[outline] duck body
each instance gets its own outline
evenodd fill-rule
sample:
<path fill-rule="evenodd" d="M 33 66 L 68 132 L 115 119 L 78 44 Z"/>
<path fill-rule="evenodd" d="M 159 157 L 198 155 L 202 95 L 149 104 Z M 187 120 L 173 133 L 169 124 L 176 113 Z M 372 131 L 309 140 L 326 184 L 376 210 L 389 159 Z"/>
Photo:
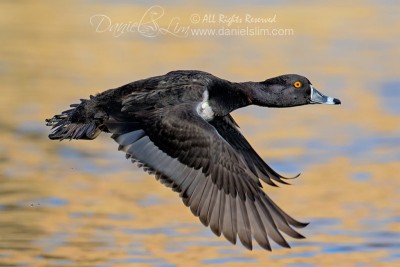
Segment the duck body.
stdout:
<path fill-rule="evenodd" d="M 285 184 L 285 178 L 268 166 L 254 150 L 239 131 L 238 126 L 229 113 L 234 110 L 252 104 L 269 107 L 287 107 L 317 103 L 340 104 L 339 100 L 325 96 L 318 92 L 305 77 L 293 74 L 280 76 L 260 82 L 234 83 L 201 71 L 172 71 L 167 74 L 137 81 L 98 94 L 71 106 L 73 108 L 47 120 L 47 125 L 53 127 L 53 132 L 49 135 L 49 139 L 95 139 L 100 132 L 112 133 L 112 137 L 119 145 L 119 150 L 126 152 L 126 157 L 137 163 L 167 186 L 178 192 L 184 203 L 201 222 L 212 230 L 218 237 L 222 234 L 235 245 L 237 237 L 246 248 L 251 249 L 253 238 L 263 249 L 271 250 L 269 239 L 284 247 L 290 247 L 281 233 L 282 232 L 294 238 L 304 238 L 292 227 L 303 227 L 308 224 L 299 222 L 285 213 L 264 193 L 260 181 L 276 187 L 276 182 Z"/>
<path fill-rule="evenodd" d="M 224 116 L 228 114 L 233 110 L 250 104 L 244 93 L 238 89 L 237 83 L 233 83 L 219 78 L 205 72 L 199 71 L 172 71 L 165 75 L 153 77 L 133 82 L 119 88 L 109 90 L 99 94 L 95 99 L 99 106 L 109 114 L 124 112 L 131 114 L 146 112 L 150 110 L 157 109 L 184 104 L 192 104 L 196 105 L 201 103 L 198 110 L 202 114 L 207 115 L 207 109 L 211 109 L 208 113 L 212 113 L 216 116 Z M 118 109 L 124 104 L 125 109 Z"/>

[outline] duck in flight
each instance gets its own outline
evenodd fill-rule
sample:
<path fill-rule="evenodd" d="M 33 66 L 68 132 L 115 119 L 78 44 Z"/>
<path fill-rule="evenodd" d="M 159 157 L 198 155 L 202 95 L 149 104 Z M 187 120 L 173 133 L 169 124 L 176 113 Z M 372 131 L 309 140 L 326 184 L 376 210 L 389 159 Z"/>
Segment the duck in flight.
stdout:
<path fill-rule="evenodd" d="M 156 177 L 160 182 L 178 192 L 184 203 L 205 226 L 209 226 L 217 236 L 223 234 L 226 239 L 235 245 L 238 238 L 245 247 L 251 250 L 253 246 L 253 239 L 264 249 L 271 250 L 270 239 L 284 247 L 290 247 L 282 233 L 294 238 L 305 238 L 292 228 L 301 228 L 307 225 L 292 218 L 274 203 L 262 189 L 260 180 L 271 186 L 276 186 L 275 182 L 286 184 L 285 179 L 265 163 L 239 131 L 239 127 L 230 114 L 233 110 L 250 105 L 269 107 L 291 107 L 310 104 L 341 104 L 340 100 L 325 96 L 315 89 L 307 78 L 294 74 L 284 75 L 259 82 L 247 82 L 239 83 L 231 82 L 201 71 L 173 71 L 163 75 L 136 81 L 92 96 L 87 100 L 81 98 L 81 103 L 71 105 L 72 109 L 67 110 L 47 120 L 47 126 L 52 126 L 52 132 L 48 137 L 53 140 L 76 139 L 94 140 L 101 132 L 112 133 L 111 137 L 119 144 L 119 150 L 126 152 L 126 157 Z"/>

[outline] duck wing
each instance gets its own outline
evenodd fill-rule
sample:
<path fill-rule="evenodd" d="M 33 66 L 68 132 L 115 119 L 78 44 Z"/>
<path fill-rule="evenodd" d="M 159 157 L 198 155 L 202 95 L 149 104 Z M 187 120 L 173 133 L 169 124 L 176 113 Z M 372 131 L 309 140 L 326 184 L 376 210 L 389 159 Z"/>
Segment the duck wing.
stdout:
<path fill-rule="evenodd" d="M 114 121 L 106 124 L 107 128 L 114 133 L 112 137 L 119 145 L 119 150 L 126 151 L 126 156 L 134 162 L 138 162 L 147 172 L 154 173 L 157 179 L 167 186 L 178 192 L 184 203 L 203 224 L 210 227 L 217 236 L 223 235 L 235 245 L 238 236 L 242 244 L 248 249 L 252 249 L 252 239 L 254 238 L 260 246 L 267 250 L 271 250 L 268 237 L 283 247 L 290 247 L 280 232 L 285 233 L 294 238 L 304 238 L 290 226 L 305 226 L 285 214 L 262 190 L 258 179 L 248 166 L 242 153 L 238 152 L 213 126 L 199 116 L 196 110 L 196 103 L 185 103 L 136 113 L 132 122 L 126 121 Z"/>
<path fill-rule="evenodd" d="M 240 132 L 238 128 L 238 124 L 234 120 L 230 114 L 226 116 L 220 117 L 216 117 L 210 122 L 218 132 L 237 152 L 241 154 L 247 166 L 251 171 L 254 175 L 262 180 L 266 183 L 272 186 L 277 186 L 272 180 L 276 181 L 283 184 L 289 184 L 281 179 L 292 179 L 297 177 L 301 174 L 295 175 L 297 176 L 291 178 L 287 178 L 281 175 L 275 171 L 262 160 L 262 159 L 255 151 L 249 143 Z"/>

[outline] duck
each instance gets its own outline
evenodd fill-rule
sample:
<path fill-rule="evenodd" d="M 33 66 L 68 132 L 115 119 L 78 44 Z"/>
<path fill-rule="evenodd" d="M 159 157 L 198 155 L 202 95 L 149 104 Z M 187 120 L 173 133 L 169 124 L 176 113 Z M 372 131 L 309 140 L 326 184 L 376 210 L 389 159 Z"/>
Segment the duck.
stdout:
<path fill-rule="evenodd" d="M 52 140 L 93 140 L 101 133 L 111 133 L 111 137 L 118 145 L 118 150 L 125 152 L 126 157 L 152 175 L 163 184 L 178 193 L 183 202 L 200 221 L 203 225 L 208 226 L 215 235 L 224 237 L 234 245 L 239 240 L 246 249 L 252 250 L 254 241 L 263 249 L 271 251 L 271 240 L 282 247 L 291 248 L 283 234 L 295 239 L 306 238 L 294 228 L 302 228 L 308 225 L 293 218 L 285 212 L 264 192 L 262 182 L 268 185 L 288 184 L 287 179 L 298 177 L 284 177 L 270 167 L 257 153 L 241 133 L 238 125 L 230 113 L 237 109 L 252 105 L 273 108 L 285 108 L 311 104 L 342 104 L 339 99 L 327 96 L 319 92 L 306 77 L 295 74 L 287 74 L 257 82 L 232 82 L 202 71 L 192 70 L 176 70 L 166 74 L 135 81 L 114 89 L 110 89 L 71 105 L 69 109 L 46 120 L 46 125 L 53 128 L 48 137 Z"/>

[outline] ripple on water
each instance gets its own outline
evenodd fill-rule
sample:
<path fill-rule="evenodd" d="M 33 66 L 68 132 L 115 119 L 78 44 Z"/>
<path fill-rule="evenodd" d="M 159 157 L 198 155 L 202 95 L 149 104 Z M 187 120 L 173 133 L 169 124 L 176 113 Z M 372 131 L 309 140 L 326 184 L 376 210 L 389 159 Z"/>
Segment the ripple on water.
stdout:
<path fill-rule="evenodd" d="M 320 253 L 317 251 L 303 251 L 305 252 L 292 253 L 281 255 L 271 255 L 270 258 L 273 259 L 280 259 L 297 258 L 310 258 Z M 318 245 L 320 245 L 319 243 Z"/>
<path fill-rule="evenodd" d="M 9 254 L 1 253 L 0 254 L 0 258 L 5 258 L 9 257 Z"/>
<path fill-rule="evenodd" d="M 321 252 L 326 254 L 349 253 L 356 251 L 360 251 L 359 248 L 359 246 L 353 244 L 349 244 L 331 243 L 324 243 L 326 244 L 322 244 L 320 251 Z"/>
<path fill-rule="evenodd" d="M 220 258 L 206 259 L 201 262 L 204 264 L 221 264 L 232 263 L 236 262 L 237 263 L 241 262 L 246 263 L 254 262 L 257 260 L 253 258 L 241 257 L 222 257 Z"/>
<path fill-rule="evenodd" d="M 134 220 L 134 216 L 130 214 L 117 213 L 107 214 L 108 218 L 109 218 L 113 220 L 120 221 L 130 221 Z"/>
<path fill-rule="evenodd" d="M 95 214 L 95 212 L 91 211 L 87 211 L 85 212 L 70 212 L 69 215 L 71 218 L 89 218 L 94 216 Z"/>
<path fill-rule="evenodd" d="M 148 207 L 158 205 L 163 203 L 162 199 L 159 196 L 151 194 L 146 196 L 145 197 L 138 201 L 138 205 L 142 207 Z"/>
<path fill-rule="evenodd" d="M 336 218 L 312 218 L 309 223 L 315 226 L 314 228 L 315 230 L 315 227 L 319 227 L 321 228 L 329 226 L 329 227 L 334 226 L 340 225 L 341 221 L 340 219 Z"/>
<path fill-rule="evenodd" d="M 363 242 L 318 242 L 302 241 L 296 242 L 296 247 L 302 247 L 307 248 L 307 251 L 296 253 L 291 253 L 283 255 L 271 255 L 271 259 L 304 258 L 311 258 L 321 254 L 329 255 L 355 253 L 373 253 L 377 251 L 384 251 L 386 255 L 382 260 L 391 262 L 398 261 L 400 257 L 400 233 L 393 231 L 389 231 L 389 225 L 399 221 L 399 217 L 395 216 L 391 218 L 360 220 L 361 228 L 358 230 L 353 230 L 343 229 L 341 222 L 341 220 L 334 218 L 314 218 L 310 221 L 314 228 L 307 230 L 313 232 L 314 235 L 319 233 L 324 235 L 333 236 L 344 236 L 357 238 L 361 238 Z M 373 231 L 365 231 L 365 229 L 370 229 Z M 291 266 L 303 266 L 295 264 Z"/>
<path fill-rule="evenodd" d="M 361 136 L 357 133 L 361 131 L 368 132 L 364 129 L 352 126 L 348 128 L 349 136 L 353 138 L 344 146 L 339 146 L 319 140 L 306 141 L 305 146 L 318 154 L 318 157 L 312 155 L 299 158 L 299 162 L 306 166 L 310 161 L 310 156 L 311 156 L 311 163 L 314 164 L 322 163 L 333 157 L 346 155 L 350 159 L 356 163 L 365 162 L 385 163 L 400 160 L 400 154 L 395 150 L 390 150 L 393 148 L 393 144 L 400 144 L 400 137 L 396 134 L 379 135 L 379 134 L 372 132 Z M 376 153 L 376 151 L 383 148 L 387 148 L 389 150 L 384 154 Z"/>
<path fill-rule="evenodd" d="M 367 172 L 356 172 L 358 173 L 353 173 L 351 177 L 352 177 L 353 180 L 360 182 L 366 182 L 370 180 L 372 176 L 371 173 Z"/>
<path fill-rule="evenodd" d="M 131 242 L 127 247 L 127 254 L 133 256 L 150 256 L 151 254 L 146 248 L 140 241 L 134 240 L 136 241 Z"/>
<path fill-rule="evenodd" d="M 81 171 L 93 174 L 101 174 L 105 172 L 110 171 L 108 168 L 101 168 L 95 164 L 90 160 L 81 160 L 82 158 L 86 158 L 91 157 L 91 154 L 78 149 L 72 148 L 74 147 L 61 146 L 59 149 L 59 153 L 60 157 L 66 160 L 70 161 L 74 161 L 74 163 L 70 165 L 73 166 L 78 166 Z"/>
<path fill-rule="evenodd" d="M 34 199 L 29 201 L 25 201 L 25 200 L 18 203 L 21 207 L 33 206 L 50 207 L 60 207 L 68 205 L 68 200 L 62 198 L 56 197 L 46 197 L 48 198 L 44 198 Z"/>
<path fill-rule="evenodd" d="M 57 232 L 33 241 L 34 244 L 40 247 L 43 253 L 51 253 L 57 249 L 57 248 L 64 247 L 67 243 L 69 239 L 73 236 L 71 233 L 67 232 Z"/>
<path fill-rule="evenodd" d="M 220 255 L 221 254 L 238 254 L 240 251 L 241 250 L 237 247 L 235 247 L 230 249 L 221 249 L 218 251 Z M 236 248 L 237 249 L 233 249 L 235 248 Z"/>
<path fill-rule="evenodd" d="M 400 115 L 400 104 L 399 106 L 400 98 L 400 81 L 390 81 L 383 84 L 380 91 L 381 101 L 381 105 L 384 110 L 391 114 L 396 115 Z"/>
<path fill-rule="evenodd" d="M 76 261 L 68 259 L 54 257 L 47 255 L 43 256 L 38 256 L 35 258 L 40 259 L 46 259 L 49 264 L 51 264 L 51 266 L 72 266 L 76 265 Z"/>
<path fill-rule="evenodd" d="M 290 263 L 286 265 L 288 266 L 286 267 L 312 267 L 316 266 L 315 264 L 307 263 Z"/>
<path fill-rule="evenodd" d="M 116 153 L 113 151 L 116 148 L 112 147 L 113 150 L 107 150 L 103 150 L 101 154 L 99 153 L 90 152 L 79 149 L 73 147 L 65 146 L 60 146 L 58 150 L 59 156 L 67 162 L 69 166 L 74 166 L 82 172 L 96 175 L 97 178 L 104 174 L 112 174 L 117 173 L 123 169 L 129 168 L 130 171 L 142 171 L 137 168 L 132 168 L 128 161 L 124 161 L 123 154 L 119 154 L 122 158 L 115 157 Z M 96 164 L 94 160 L 105 160 L 106 164 Z"/>
<path fill-rule="evenodd" d="M 136 264 L 142 263 L 143 264 L 165 264 L 165 260 L 161 258 L 155 258 L 157 257 L 149 258 L 136 258 L 132 257 L 130 258 L 114 259 L 109 261 L 110 263 L 117 264 L 125 263 Z"/>
<path fill-rule="evenodd" d="M 130 235 L 155 235 L 160 234 L 169 237 L 174 237 L 178 236 L 178 233 L 172 228 L 167 227 L 165 228 L 124 228 L 120 231 L 122 231 L 122 233 Z"/>
<path fill-rule="evenodd" d="M 36 200 L 37 203 L 40 203 L 40 205 L 45 206 L 55 207 L 64 206 L 68 204 L 68 200 L 62 198 L 56 197 L 47 197 L 49 198 L 44 198 Z"/>

